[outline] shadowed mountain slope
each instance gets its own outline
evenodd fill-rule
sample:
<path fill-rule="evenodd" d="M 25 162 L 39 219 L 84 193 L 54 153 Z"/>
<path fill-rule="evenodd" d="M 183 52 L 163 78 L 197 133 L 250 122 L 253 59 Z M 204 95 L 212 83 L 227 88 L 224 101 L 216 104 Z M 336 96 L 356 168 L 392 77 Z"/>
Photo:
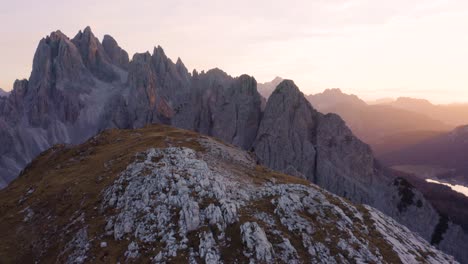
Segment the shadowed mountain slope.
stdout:
<path fill-rule="evenodd" d="M 436 119 L 432 116 L 386 105 L 369 105 L 354 95 L 349 95 L 342 92 L 338 89 L 327 89 L 322 93 L 306 96 L 314 107 L 322 113 L 335 113 L 341 116 L 346 122 L 356 136 L 365 142 L 371 145 L 377 156 L 379 156 L 393 150 L 399 146 L 403 147 L 420 142 L 432 135 L 447 131 L 454 127 L 446 124 L 444 122 Z"/>

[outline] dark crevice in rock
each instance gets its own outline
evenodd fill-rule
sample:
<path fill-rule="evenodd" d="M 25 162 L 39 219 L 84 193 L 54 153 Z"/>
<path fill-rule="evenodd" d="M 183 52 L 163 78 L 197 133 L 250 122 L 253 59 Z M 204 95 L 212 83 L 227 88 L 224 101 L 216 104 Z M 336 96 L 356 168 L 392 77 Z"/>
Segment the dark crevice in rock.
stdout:
<path fill-rule="evenodd" d="M 444 214 L 440 214 L 439 222 L 438 223 L 435 228 L 431 238 L 431 244 L 434 245 L 439 245 L 443 238 L 444 233 L 447 231 L 448 227 L 449 220 L 448 216 Z"/>

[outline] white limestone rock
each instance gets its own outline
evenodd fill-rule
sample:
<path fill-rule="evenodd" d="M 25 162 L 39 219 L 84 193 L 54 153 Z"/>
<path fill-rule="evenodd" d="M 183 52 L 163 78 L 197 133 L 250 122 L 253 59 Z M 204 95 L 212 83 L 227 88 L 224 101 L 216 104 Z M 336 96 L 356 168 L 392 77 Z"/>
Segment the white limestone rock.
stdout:
<path fill-rule="evenodd" d="M 117 240 L 131 240 L 125 255 L 128 259 L 146 254 L 154 254 L 153 263 L 164 263 L 183 253 L 191 264 L 200 258 L 209 263 L 224 263 L 223 250 L 238 250 L 231 247 L 234 239 L 233 233 L 238 232 L 242 245 L 238 253 L 245 256 L 251 263 L 268 262 L 301 263 L 301 259 L 308 258 L 313 263 L 350 263 L 349 258 L 359 263 L 382 263 L 381 253 L 366 240 L 371 231 L 368 221 L 376 221 L 378 235 L 384 242 L 395 247 L 395 255 L 406 260 L 416 259 L 424 254 L 400 250 L 401 245 L 394 241 L 404 237 L 404 246 L 433 254 L 434 260 L 455 263 L 452 258 L 434 249 L 421 238 L 415 239 L 404 234 L 409 231 L 390 232 L 386 229 L 398 230 L 399 225 L 378 214 L 371 213 L 371 220 L 366 218 L 363 211 L 348 202 L 313 185 L 293 184 L 279 184 L 274 181 L 267 181 L 259 187 L 252 183 L 242 170 L 253 168 L 254 162 L 234 150 L 225 151 L 226 146 L 219 146 L 215 152 L 198 153 L 191 149 L 175 147 L 160 149 L 151 148 L 139 155 L 103 193 L 102 211 L 111 208 L 116 209 L 107 218 L 107 222 L 103 232 Z M 144 246 L 153 243 L 163 246 L 154 252 Z M 300 244 L 301 250 L 294 246 L 291 239 Z M 211 149 L 218 143 L 212 142 L 206 145 Z M 238 166 L 239 170 L 231 170 L 229 166 Z M 243 216 L 257 221 L 244 221 Z M 365 208 L 370 212 L 377 212 L 371 208 Z M 262 204 L 259 208 L 255 207 L 257 203 Z M 317 240 L 317 236 L 325 239 Z"/>
<path fill-rule="evenodd" d="M 267 237 L 265 233 L 261 227 L 255 222 L 247 222 L 241 225 L 241 230 L 242 240 L 245 245 L 248 249 L 243 253 L 249 257 L 254 257 L 256 260 L 261 261 L 271 262 L 273 258 L 273 245 L 269 242 Z"/>
<path fill-rule="evenodd" d="M 181 221 L 183 221 L 187 231 L 192 231 L 197 229 L 200 223 L 199 211 L 199 207 L 197 202 L 191 201 L 189 202 L 183 206 L 181 214 Z"/>

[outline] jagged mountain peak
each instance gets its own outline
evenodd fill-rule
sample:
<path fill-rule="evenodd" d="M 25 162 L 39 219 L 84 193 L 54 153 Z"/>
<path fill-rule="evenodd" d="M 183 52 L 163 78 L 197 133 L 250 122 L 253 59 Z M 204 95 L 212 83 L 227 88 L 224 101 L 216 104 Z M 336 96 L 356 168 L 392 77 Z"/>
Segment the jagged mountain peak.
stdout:
<path fill-rule="evenodd" d="M 277 93 L 288 94 L 302 94 L 302 93 L 296 85 L 293 80 L 285 79 L 287 80 L 282 80 L 278 85 L 274 91 L 273 94 Z"/>
<path fill-rule="evenodd" d="M 176 65 L 178 68 L 182 68 L 186 69 L 186 68 L 181 58 L 179 56 L 176 61 Z"/>
<path fill-rule="evenodd" d="M 344 94 L 340 88 L 328 88 L 323 91 L 324 94 L 341 95 L 345 95 Z"/>
<path fill-rule="evenodd" d="M 104 34 L 103 38 L 103 42 L 106 41 L 107 41 L 114 44 L 115 45 L 117 45 L 117 40 L 116 42 L 115 38 L 108 34 Z"/>
<path fill-rule="evenodd" d="M 91 28 L 90 26 L 86 26 L 83 30 L 79 30 L 79 31 L 75 37 L 75 38 L 79 37 L 80 38 L 85 37 L 87 38 L 94 37 L 94 33 L 93 33 Z"/>
<path fill-rule="evenodd" d="M 159 60 L 167 60 L 168 58 L 165 53 L 164 49 L 159 45 L 158 45 L 153 48 L 153 52 L 152 56 Z"/>
<path fill-rule="evenodd" d="M 72 40 L 72 41 L 76 46 L 79 50 L 82 57 L 84 63 L 91 73 L 99 79 L 107 82 L 111 82 L 119 79 L 118 74 L 114 68 L 112 62 L 101 43 L 98 39 L 92 32 L 90 27 L 86 27 L 84 31 L 80 31 Z"/>
<path fill-rule="evenodd" d="M 104 35 L 102 44 L 104 48 L 112 63 L 120 67 L 125 70 L 128 70 L 129 60 L 129 56 L 127 52 L 119 46 L 116 40 L 111 36 L 106 34 L 107 35 Z"/>
<path fill-rule="evenodd" d="M 58 30 L 51 32 L 49 35 L 44 38 L 44 40 L 48 43 L 55 41 L 65 40 L 69 40 L 69 38 L 63 33 L 59 30 Z"/>
<path fill-rule="evenodd" d="M 79 49 L 75 45 L 67 36 L 59 31 L 55 31 L 45 38 L 40 41 L 37 48 L 34 56 L 32 72 L 29 81 L 34 88 L 35 89 L 41 89 L 44 91 L 48 90 L 53 83 L 57 84 L 66 81 L 76 81 L 80 78 L 88 74 L 83 62 Z"/>
<path fill-rule="evenodd" d="M 366 107 L 367 103 L 355 95 L 353 94 L 347 94 L 343 92 L 340 88 L 331 88 L 325 89 L 322 93 L 312 94 L 307 96 L 307 98 L 314 107 L 324 113 L 333 112 L 329 110 L 339 107 L 359 108 Z"/>
<path fill-rule="evenodd" d="M 217 67 L 205 71 L 203 70 L 198 74 L 204 76 L 209 76 L 215 79 L 221 80 L 219 79 L 225 79 L 232 78 L 230 75 L 221 69 Z"/>
<path fill-rule="evenodd" d="M 267 99 L 276 88 L 284 79 L 278 76 L 271 80 L 273 81 L 262 83 L 258 83 L 258 90 L 261 95 L 265 98 Z"/>
<path fill-rule="evenodd" d="M 135 53 L 133 56 L 131 61 L 130 62 L 130 63 L 134 63 L 140 61 L 144 61 L 148 60 L 148 62 L 151 58 L 151 53 L 148 51 L 140 53 Z"/>
<path fill-rule="evenodd" d="M 282 81 L 284 79 L 281 77 L 277 76 L 270 82 L 278 82 L 278 83 Z"/>
<path fill-rule="evenodd" d="M 456 263 L 453 258 L 439 251 L 401 225 L 369 206 L 355 205 L 302 179 L 275 172 L 258 165 L 250 154 L 210 138 L 191 132 L 164 126 L 153 126 L 137 130 L 112 130 L 103 132 L 81 145 L 74 147 L 59 145 L 44 153 L 29 166 L 15 182 L 0 194 L 0 214 L 2 239 L 0 245 L 2 260 L 13 263 L 46 262 L 75 263 L 112 262 L 237 263 L 352 263 L 356 262 L 389 263 L 415 263 L 423 259 L 428 263 Z"/>
<path fill-rule="evenodd" d="M 79 47 L 82 46 L 90 46 L 91 49 L 97 49 L 99 44 L 100 46 L 101 44 L 99 40 L 94 34 L 89 26 L 87 26 L 84 30 L 80 30 L 75 36 L 76 37 L 72 38 L 72 42 Z"/>

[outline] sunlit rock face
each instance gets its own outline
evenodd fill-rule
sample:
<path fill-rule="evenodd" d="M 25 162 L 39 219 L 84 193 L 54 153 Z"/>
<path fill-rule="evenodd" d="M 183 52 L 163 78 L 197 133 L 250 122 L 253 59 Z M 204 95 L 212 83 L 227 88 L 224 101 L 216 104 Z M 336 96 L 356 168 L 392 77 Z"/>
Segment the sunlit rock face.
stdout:
<path fill-rule="evenodd" d="M 12 93 L 6 97 L 0 97 L 0 186 L 4 187 L 19 175 L 26 165 L 42 152 L 56 144 L 79 144 L 107 128 L 140 128 L 153 123 L 164 124 L 199 132 L 250 151 L 254 154 L 257 161 L 275 170 L 306 179 L 353 202 L 371 205 L 417 232 L 429 242 L 440 222 L 440 216 L 418 191 L 412 188 L 408 191 L 387 174 L 375 161 L 369 147 L 354 136 L 338 115 L 322 115 L 314 109 L 291 80 L 282 81 L 270 96 L 266 104 L 258 92 L 255 79 L 247 75 L 232 77 L 219 69 L 190 73 L 179 58 L 175 63 L 168 58 L 161 47 L 155 47 L 152 53 L 135 54 L 131 61 L 123 49 L 108 35 L 101 44 L 89 27 L 70 39 L 58 30 L 40 41 L 34 59 L 32 72 L 29 80 L 16 81 Z M 456 226 L 442 229 L 444 235 L 438 242 L 441 248 L 461 259 L 467 259 L 461 245 L 468 240 L 466 233 L 455 236 Z M 253 224 L 245 227 L 245 234 L 254 234 L 254 241 L 262 240 L 262 233 Z M 183 211 L 190 218 L 196 215 L 196 204 Z M 267 246 L 260 254 L 265 261 L 272 254 Z M 188 223 L 189 229 L 197 227 L 196 223 Z M 210 244 L 211 239 L 208 234 L 203 240 Z M 247 254 L 258 255 L 253 251 Z M 284 247 L 289 248 L 286 241 Z"/>

